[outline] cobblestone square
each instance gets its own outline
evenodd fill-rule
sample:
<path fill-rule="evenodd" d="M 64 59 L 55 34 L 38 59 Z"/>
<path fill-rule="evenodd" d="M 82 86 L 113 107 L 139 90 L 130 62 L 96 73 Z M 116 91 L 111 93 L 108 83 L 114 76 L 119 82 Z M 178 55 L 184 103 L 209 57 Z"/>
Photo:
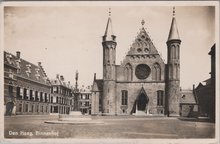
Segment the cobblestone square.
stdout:
<path fill-rule="evenodd" d="M 111 116 L 100 116 L 92 117 L 92 121 L 101 121 L 104 123 L 90 124 L 48 124 L 44 121 L 53 120 L 57 120 L 59 116 L 13 116 L 11 117 L 5 117 L 5 129 L 4 133 L 6 138 L 56 138 L 78 138 L 82 139 L 89 138 L 89 139 L 110 138 L 133 139 L 164 138 L 174 139 L 179 138 L 215 138 L 215 124 L 208 122 L 200 122 L 185 120 L 181 120 L 177 118 L 159 117 L 146 117 L 124 116 Z"/>

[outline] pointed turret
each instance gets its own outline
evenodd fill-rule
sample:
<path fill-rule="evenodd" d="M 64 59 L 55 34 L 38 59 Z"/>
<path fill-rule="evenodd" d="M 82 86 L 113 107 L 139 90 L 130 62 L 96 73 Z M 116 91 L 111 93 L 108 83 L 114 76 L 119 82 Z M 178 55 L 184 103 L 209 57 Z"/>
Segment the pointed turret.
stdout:
<path fill-rule="evenodd" d="M 173 16 L 171 25 L 169 34 L 168 39 L 167 41 L 174 40 L 180 40 L 177 26 L 175 16 L 175 6 L 173 9 Z"/>
<path fill-rule="evenodd" d="M 105 32 L 103 37 L 103 41 L 115 41 L 116 36 L 113 34 L 112 22 L 111 17 L 111 12 L 109 8 L 109 17 L 107 23 Z"/>
<path fill-rule="evenodd" d="M 103 113 L 113 114 L 113 116 L 116 112 L 115 97 L 115 88 L 116 72 L 116 67 L 115 63 L 116 59 L 116 46 L 117 44 L 115 39 L 116 37 L 113 33 L 112 27 L 111 12 L 109 8 L 109 17 L 108 19 L 106 29 L 103 38 L 102 47 L 103 45 L 103 97 L 102 101 L 103 107 Z"/>
<path fill-rule="evenodd" d="M 178 31 L 175 18 L 175 6 L 173 9 L 173 16 L 170 30 L 167 43 L 167 55 L 168 53 L 167 60 L 167 68 L 166 93 L 168 105 L 167 106 L 168 109 L 167 114 L 169 116 L 179 116 L 179 107 L 180 89 L 180 47 L 181 41 L 179 37 Z"/>

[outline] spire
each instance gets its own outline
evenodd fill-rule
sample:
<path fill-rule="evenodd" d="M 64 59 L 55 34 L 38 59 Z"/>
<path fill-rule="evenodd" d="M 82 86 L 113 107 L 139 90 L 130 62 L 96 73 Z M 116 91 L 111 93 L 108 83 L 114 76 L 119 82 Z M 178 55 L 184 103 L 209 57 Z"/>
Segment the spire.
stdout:
<path fill-rule="evenodd" d="M 75 87 L 76 91 L 78 88 L 78 76 L 79 74 L 77 69 L 76 71 L 75 78 L 76 82 Z"/>
<path fill-rule="evenodd" d="M 175 16 L 175 7 L 173 7 L 173 16 L 171 25 L 169 34 L 168 39 L 168 41 L 173 40 L 180 40 L 177 26 Z"/>
<path fill-rule="evenodd" d="M 116 36 L 114 36 L 113 31 L 112 25 L 111 14 L 111 8 L 109 8 L 109 17 L 107 23 L 106 29 L 103 37 L 103 41 L 115 41 Z"/>
<path fill-rule="evenodd" d="M 142 27 L 144 27 L 145 21 L 143 20 L 141 21 Z"/>

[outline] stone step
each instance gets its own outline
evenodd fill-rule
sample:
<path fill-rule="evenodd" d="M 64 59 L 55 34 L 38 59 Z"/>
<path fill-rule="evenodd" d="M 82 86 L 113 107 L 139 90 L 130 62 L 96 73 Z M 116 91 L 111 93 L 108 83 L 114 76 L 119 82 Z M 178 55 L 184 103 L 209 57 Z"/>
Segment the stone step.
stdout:
<path fill-rule="evenodd" d="M 143 111 L 139 111 L 137 110 L 135 114 L 137 116 L 146 116 L 148 114 Z"/>

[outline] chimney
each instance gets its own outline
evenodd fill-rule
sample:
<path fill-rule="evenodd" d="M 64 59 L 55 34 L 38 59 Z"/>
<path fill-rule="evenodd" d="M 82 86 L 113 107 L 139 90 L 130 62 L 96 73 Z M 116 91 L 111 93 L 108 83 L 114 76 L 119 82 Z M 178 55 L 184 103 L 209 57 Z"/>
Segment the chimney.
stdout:
<path fill-rule="evenodd" d="M 57 74 L 56 77 L 59 81 L 59 74 Z"/>
<path fill-rule="evenodd" d="M 38 66 L 41 66 L 41 62 L 38 62 Z"/>
<path fill-rule="evenodd" d="M 62 81 L 64 81 L 64 78 L 62 74 L 60 77 L 61 82 Z"/>
<path fill-rule="evenodd" d="M 193 90 L 195 90 L 195 84 L 193 84 Z"/>
<path fill-rule="evenodd" d="M 96 80 L 96 73 L 94 73 L 94 80 Z"/>
<path fill-rule="evenodd" d="M 17 51 L 16 54 L 16 56 L 19 60 L 20 58 L 20 51 Z"/>

